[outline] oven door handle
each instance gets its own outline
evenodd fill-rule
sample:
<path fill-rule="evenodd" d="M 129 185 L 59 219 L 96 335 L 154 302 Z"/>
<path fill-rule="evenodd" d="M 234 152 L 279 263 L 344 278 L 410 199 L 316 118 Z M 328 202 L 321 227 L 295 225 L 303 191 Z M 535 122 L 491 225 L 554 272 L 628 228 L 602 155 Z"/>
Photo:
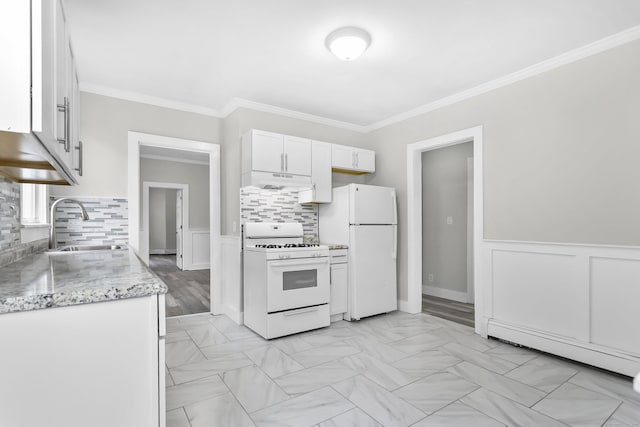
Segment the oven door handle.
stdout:
<path fill-rule="evenodd" d="M 269 263 L 269 267 L 286 267 L 307 266 L 311 266 L 328 265 L 329 261 L 328 257 L 323 259 L 313 260 L 301 260 L 298 262 L 293 261 L 283 262 L 273 262 Z"/>
<path fill-rule="evenodd" d="M 283 315 L 286 316 L 295 316 L 295 315 L 307 313 L 317 311 L 318 309 L 318 307 L 307 307 L 309 308 L 301 309 L 289 312 L 283 312 Z"/>

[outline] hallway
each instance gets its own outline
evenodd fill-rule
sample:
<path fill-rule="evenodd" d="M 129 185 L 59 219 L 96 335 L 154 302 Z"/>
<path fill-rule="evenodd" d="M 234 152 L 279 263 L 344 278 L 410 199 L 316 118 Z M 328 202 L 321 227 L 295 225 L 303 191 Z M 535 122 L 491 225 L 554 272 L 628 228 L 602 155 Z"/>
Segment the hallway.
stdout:
<path fill-rule="evenodd" d="M 169 288 L 166 298 L 166 316 L 169 317 L 207 312 L 209 312 L 210 290 L 210 269 L 203 270 L 181 271 L 176 267 L 176 255 L 149 255 L 149 266 Z"/>

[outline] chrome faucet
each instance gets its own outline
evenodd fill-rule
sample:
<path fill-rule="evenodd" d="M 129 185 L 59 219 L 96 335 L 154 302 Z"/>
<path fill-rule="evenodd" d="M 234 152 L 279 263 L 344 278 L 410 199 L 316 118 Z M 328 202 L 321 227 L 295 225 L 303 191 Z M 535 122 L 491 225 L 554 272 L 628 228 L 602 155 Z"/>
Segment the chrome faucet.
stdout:
<path fill-rule="evenodd" d="M 50 223 L 49 244 L 49 249 L 55 249 L 57 244 L 56 240 L 55 221 L 56 206 L 59 204 L 66 201 L 76 203 L 81 208 L 83 221 L 90 220 L 89 216 L 83 204 L 79 201 L 75 199 L 69 198 L 60 198 L 53 202 L 50 209 L 50 217 L 51 225 Z"/>

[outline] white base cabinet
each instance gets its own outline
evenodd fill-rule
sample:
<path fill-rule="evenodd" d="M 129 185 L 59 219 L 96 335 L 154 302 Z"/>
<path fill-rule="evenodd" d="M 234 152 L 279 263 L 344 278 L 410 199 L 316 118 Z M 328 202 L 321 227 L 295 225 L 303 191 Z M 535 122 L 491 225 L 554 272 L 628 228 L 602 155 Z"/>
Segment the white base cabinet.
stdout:
<path fill-rule="evenodd" d="M 347 249 L 335 249 L 330 251 L 330 312 L 331 316 L 346 313 L 348 306 L 348 282 L 349 278 Z"/>
<path fill-rule="evenodd" d="M 5 314 L 0 314 L 0 336 L 2 340 L 0 355 L 0 425 L 16 427 L 46 426 L 51 427 L 159 427 L 164 417 L 164 295 L 154 296 Z"/>

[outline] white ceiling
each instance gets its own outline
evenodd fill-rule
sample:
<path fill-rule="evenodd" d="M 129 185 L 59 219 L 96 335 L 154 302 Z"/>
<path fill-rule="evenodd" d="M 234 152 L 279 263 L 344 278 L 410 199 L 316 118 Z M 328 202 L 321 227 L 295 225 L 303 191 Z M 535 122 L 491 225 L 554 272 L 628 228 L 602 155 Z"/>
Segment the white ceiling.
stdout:
<path fill-rule="evenodd" d="M 82 87 L 88 90 L 126 93 L 130 96 L 178 103 L 216 115 L 223 115 L 237 98 L 362 126 L 366 126 L 482 84 L 640 24 L 640 0 L 630 0 L 268 0 L 64 0 Z M 372 44 L 362 57 L 352 62 L 338 61 L 324 46 L 326 34 L 342 26 L 360 26 L 372 35 Z"/>

